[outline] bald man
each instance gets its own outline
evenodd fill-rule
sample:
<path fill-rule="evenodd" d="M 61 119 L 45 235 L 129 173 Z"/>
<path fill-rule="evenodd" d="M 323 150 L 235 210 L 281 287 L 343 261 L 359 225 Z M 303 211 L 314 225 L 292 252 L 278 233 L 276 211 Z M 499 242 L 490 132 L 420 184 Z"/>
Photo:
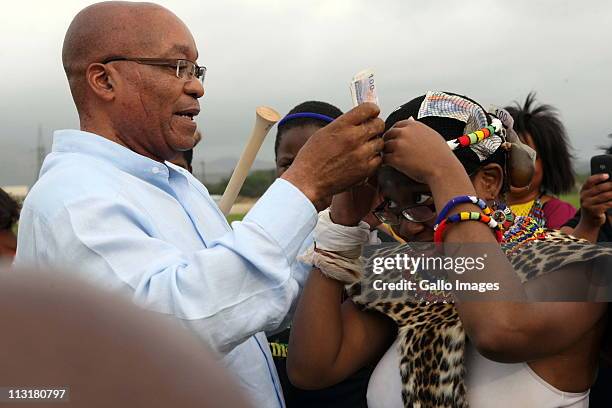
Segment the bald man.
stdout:
<path fill-rule="evenodd" d="M 284 405 L 276 371 L 263 332 L 277 329 L 288 317 L 303 282 L 306 269 L 294 260 L 317 221 L 317 212 L 326 198 L 364 179 L 379 166 L 383 142 L 378 136 L 385 127 L 374 104 L 363 104 L 314 134 L 282 177 L 275 182 L 243 220 L 230 226 L 203 186 L 186 171 L 168 162 L 181 152 L 193 148 L 196 125 L 193 119 L 199 112 L 205 69 L 197 64 L 198 52 L 194 39 L 184 23 L 165 8 L 149 3 L 108 2 L 93 5 L 79 12 L 70 25 L 64 41 L 62 59 L 80 121 L 80 130 L 55 131 L 52 151 L 45 160 L 39 179 L 24 203 L 15 264 L 72 269 L 100 287 L 128 294 L 138 305 L 182 320 L 215 351 L 222 355 L 225 365 L 235 373 L 256 407 L 276 407 Z"/>

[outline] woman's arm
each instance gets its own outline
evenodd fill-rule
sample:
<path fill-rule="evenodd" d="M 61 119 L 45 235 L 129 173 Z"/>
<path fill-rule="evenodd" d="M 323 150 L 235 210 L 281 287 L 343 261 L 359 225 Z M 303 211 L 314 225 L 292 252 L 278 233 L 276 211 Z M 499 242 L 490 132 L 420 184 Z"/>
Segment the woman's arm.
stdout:
<path fill-rule="evenodd" d="M 607 304 L 603 303 L 569 302 L 514 302 L 491 301 L 457 303 L 456 308 L 468 336 L 482 355 L 495 361 L 511 363 L 528 361 L 557 354 L 570 346 L 581 338 L 597 324 L 605 313 Z M 517 276 L 500 248 L 499 251 L 487 251 L 487 267 L 483 272 L 487 273 L 486 282 L 499 282 L 513 298 L 521 291 L 517 286 L 518 282 Z M 486 248 L 497 248 L 495 239 L 489 228 L 483 224 L 474 222 L 464 222 L 453 225 L 445 235 L 445 243 L 478 244 L 490 243 Z M 473 186 L 462 177 L 434 176 L 430 181 L 437 208 L 441 208 L 452 196 L 474 193 Z M 586 273 L 585 269 L 577 269 L 575 273 Z M 500 294 L 499 299 L 505 298 Z"/>
<path fill-rule="evenodd" d="M 508 302 L 490 302 L 485 304 L 475 303 L 462 305 L 459 314 L 470 339 L 482 355 L 494 361 L 512 363 L 530 361 L 558 354 L 572 345 L 595 327 L 604 316 L 606 311 L 607 303 L 565 302 L 513 303 Z M 479 304 L 482 309 L 479 313 L 477 309 Z"/>
<path fill-rule="evenodd" d="M 365 365 L 375 362 L 388 348 L 395 337 L 396 327 L 393 321 L 380 313 L 360 310 L 352 301 L 348 300 L 342 303 L 343 284 L 322 275 L 318 269 L 313 269 L 308 279 L 299 302 L 292 326 L 287 363 L 287 369 L 290 380 L 296 386 L 303 389 L 315 389 L 324 388 L 340 382 Z"/>
<path fill-rule="evenodd" d="M 606 304 L 584 303 L 541 303 L 485 301 L 479 302 L 462 302 L 455 305 L 466 332 L 481 354 L 493 360 L 504 362 L 521 362 L 558 353 L 569 346 L 597 324 L 605 312 Z M 438 211 L 452 198 L 459 195 L 475 195 L 474 187 L 458 160 L 446 146 L 444 141 L 438 134 L 430 134 L 433 130 L 416 121 L 402 121 L 385 134 L 385 151 L 384 162 L 403 172 L 411 178 L 429 185 Z M 516 298 L 523 292 L 523 287 L 488 227 L 479 222 L 463 222 L 451 225 L 444 237 L 444 243 L 467 244 L 471 243 L 488 244 L 487 248 L 500 248 L 487 252 L 487 264 L 500 267 L 486 268 L 487 282 L 500 282 L 500 300 L 505 292 Z M 461 205 L 451 211 L 474 211 L 473 206 Z"/>
<path fill-rule="evenodd" d="M 352 301 L 348 300 L 342 303 L 344 284 L 325 276 L 317 269 L 313 269 L 306 283 L 295 314 L 291 333 L 287 365 L 287 369 L 291 382 L 299 388 L 310 389 L 324 388 L 340 382 L 362 367 L 375 361 L 385 352 L 395 337 L 396 325 L 391 319 L 377 312 L 360 310 Z M 376 197 L 376 190 L 367 185 L 361 185 L 333 197 L 330 214 L 333 223 L 346 226 L 355 226 L 369 212 Z"/>

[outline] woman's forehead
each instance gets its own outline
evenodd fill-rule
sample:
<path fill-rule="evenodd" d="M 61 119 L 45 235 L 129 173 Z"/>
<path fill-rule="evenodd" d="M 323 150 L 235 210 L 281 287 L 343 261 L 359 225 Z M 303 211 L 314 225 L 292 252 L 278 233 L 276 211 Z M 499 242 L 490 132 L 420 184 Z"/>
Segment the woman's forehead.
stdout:
<path fill-rule="evenodd" d="M 413 180 L 385 180 L 383 183 L 379 182 L 379 189 L 384 198 L 401 203 L 415 203 L 419 201 L 422 194 L 431 194 L 429 186 L 425 184 L 419 183 Z"/>
<path fill-rule="evenodd" d="M 309 124 L 303 126 L 296 126 L 284 131 L 281 136 L 279 147 L 279 153 L 289 153 L 296 154 L 304 145 L 313 134 L 321 128 L 321 126 Z"/>

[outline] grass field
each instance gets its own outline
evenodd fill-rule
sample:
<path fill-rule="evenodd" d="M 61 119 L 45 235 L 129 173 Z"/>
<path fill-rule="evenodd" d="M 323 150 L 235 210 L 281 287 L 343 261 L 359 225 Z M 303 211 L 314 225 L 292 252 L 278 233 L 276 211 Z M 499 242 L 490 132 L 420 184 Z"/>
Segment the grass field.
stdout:
<path fill-rule="evenodd" d="M 560 200 L 566 201 L 573 205 L 576 209 L 580 207 L 580 196 L 579 192 L 573 192 L 575 193 L 571 193 L 564 195 L 559 196 Z"/>
<path fill-rule="evenodd" d="M 242 213 L 244 214 L 230 214 L 226 216 L 227 221 L 230 223 L 234 221 L 241 221 L 244 217 L 246 214 Z"/>

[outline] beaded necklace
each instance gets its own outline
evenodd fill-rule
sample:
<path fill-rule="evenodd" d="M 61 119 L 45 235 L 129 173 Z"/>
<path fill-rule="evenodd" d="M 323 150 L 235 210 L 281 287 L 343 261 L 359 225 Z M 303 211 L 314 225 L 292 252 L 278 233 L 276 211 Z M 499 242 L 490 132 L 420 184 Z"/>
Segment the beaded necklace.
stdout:
<path fill-rule="evenodd" d="M 532 206 L 528 216 L 535 219 L 540 223 L 541 227 L 545 227 L 545 223 L 546 221 L 544 215 L 543 205 L 541 201 L 541 196 L 539 196 L 534 202 Z"/>
<path fill-rule="evenodd" d="M 507 206 L 503 203 L 497 204 L 497 209 L 493 212 L 492 217 L 494 219 L 500 224 L 502 231 L 506 231 L 513 225 L 515 221 L 516 215 L 509 206 Z"/>
<path fill-rule="evenodd" d="M 504 238 L 502 242 L 502 247 L 507 256 L 512 256 L 517 250 L 528 242 L 543 239 L 546 237 L 546 230 L 537 219 L 527 216 L 520 216 L 516 218 L 515 222 L 508 230 L 504 232 Z"/>
<path fill-rule="evenodd" d="M 542 220 L 544 218 L 536 216 L 542 214 L 541 208 L 541 202 L 538 196 L 533 203 L 528 215 L 516 215 L 509 206 L 500 203 L 492 216 L 495 219 L 500 223 L 503 231 L 502 247 L 507 255 L 511 255 L 521 246 L 525 243 L 533 240 L 545 238 L 545 229 Z"/>
<path fill-rule="evenodd" d="M 544 215 L 543 206 L 540 195 L 536 199 L 520 204 L 512 205 L 512 211 L 518 216 L 526 216 L 535 219 L 539 222 L 542 227 L 545 227 L 545 223 L 546 221 Z"/>

